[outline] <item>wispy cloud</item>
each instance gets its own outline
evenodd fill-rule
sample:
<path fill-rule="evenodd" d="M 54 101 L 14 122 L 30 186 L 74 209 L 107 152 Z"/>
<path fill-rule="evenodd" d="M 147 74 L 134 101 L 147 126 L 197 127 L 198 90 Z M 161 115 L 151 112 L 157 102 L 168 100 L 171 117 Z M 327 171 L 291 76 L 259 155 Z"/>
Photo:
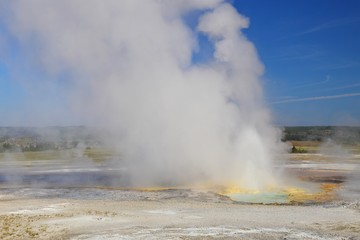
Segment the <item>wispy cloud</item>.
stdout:
<path fill-rule="evenodd" d="M 360 87 L 360 83 L 356 84 L 354 84 L 342 86 L 334 87 L 333 88 L 321 89 L 321 91 L 331 91 L 350 88 Z"/>
<path fill-rule="evenodd" d="M 276 101 L 269 104 L 275 105 L 273 104 L 281 104 L 295 102 L 313 101 L 328 100 L 332 99 L 336 99 L 343 98 L 360 96 L 360 92 L 356 93 L 351 93 L 335 95 L 325 96 L 319 96 L 303 98 L 299 98 L 289 99 L 286 100 Z"/>
<path fill-rule="evenodd" d="M 320 85 L 326 84 L 330 81 L 330 77 L 328 74 L 325 79 L 325 80 L 313 82 L 311 83 L 306 83 L 298 85 L 296 85 L 290 88 L 289 90 L 294 90 L 299 89 L 312 87 Z"/>
<path fill-rule="evenodd" d="M 279 102 L 281 99 L 281 101 L 290 99 L 294 99 L 296 97 L 292 96 L 275 96 L 274 99 L 279 99 Z"/>
<path fill-rule="evenodd" d="M 360 62 L 352 61 L 350 62 L 340 63 L 324 66 L 317 68 L 321 70 L 324 69 L 343 69 L 359 67 L 360 66 Z"/>
<path fill-rule="evenodd" d="M 350 25 L 354 23 L 356 23 L 360 21 L 360 19 L 356 18 L 358 19 L 343 19 L 333 20 L 319 25 L 302 32 L 297 35 L 301 35 L 308 34 L 312 33 L 328 29 L 340 27 Z"/>
<path fill-rule="evenodd" d="M 283 46 L 279 47 L 276 54 L 274 55 L 265 56 L 264 59 L 279 60 L 279 61 L 298 60 L 304 60 L 313 59 L 318 57 L 322 55 L 322 53 L 319 48 L 318 46 L 312 45 L 296 44 L 298 45 Z"/>
<path fill-rule="evenodd" d="M 356 23 L 358 23 L 360 22 L 360 18 L 345 18 L 343 19 L 338 19 L 326 22 L 313 27 L 308 29 L 301 32 L 296 33 L 286 36 L 280 39 L 284 39 L 297 36 L 305 35 L 321 31 L 334 28 L 346 26 Z"/>

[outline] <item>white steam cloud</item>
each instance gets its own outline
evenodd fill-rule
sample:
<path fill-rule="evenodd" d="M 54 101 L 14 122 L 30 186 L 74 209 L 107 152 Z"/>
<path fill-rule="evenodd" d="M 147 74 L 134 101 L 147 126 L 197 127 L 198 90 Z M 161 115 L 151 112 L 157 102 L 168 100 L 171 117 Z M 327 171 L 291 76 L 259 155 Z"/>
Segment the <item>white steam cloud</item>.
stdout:
<path fill-rule="evenodd" d="M 250 188 L 259 189 L 275 182 L 271 167 L 273 154 L 279 147 L 277 130 L 271 127 L 270 113 L 264 105 L 259 77 L 263 71 L 254 46 L 240 31 L 249 26 L 249 20 L 238 13 L 234 7 L 220 0 L 179 1 L 163 0 L 106 0 L 66 0 L 58 1 L 36 0 L 6 0 L 6 20 L 13 34 L 28 51 L 28 56 L 43 67 L 51 76 L 59 76 L 65 73 L 71 77 L 71 91 L 69 95 L 78 114 L 86 117 L 91 124 L 106 127 L 111 133 L 118 149 L 122 154 L 126 165 L 130 171 L 133 183 L 140 186 L 155 184 L 184 184 L 196 181 L 206 181 L 224 184 L 231 182 Z M 192 59 L 194 53 L 201 45 L 197 38 L 198 33 L 204 34 L 214 46 L 213 58 L 206 62 L 193 64 Z M 188 26 L 184 20 L 187 13 L 196 13 L 200 15 L 196 28 Z M 5 1 L 0 1 L 1 5 L 5 5 Z"/>

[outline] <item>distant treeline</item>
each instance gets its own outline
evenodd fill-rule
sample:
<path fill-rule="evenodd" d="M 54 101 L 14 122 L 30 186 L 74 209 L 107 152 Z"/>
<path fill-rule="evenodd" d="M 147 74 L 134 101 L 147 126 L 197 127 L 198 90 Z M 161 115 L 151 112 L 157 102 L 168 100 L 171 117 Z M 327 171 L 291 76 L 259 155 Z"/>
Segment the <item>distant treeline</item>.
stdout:
<path fill-rule="evenodd" d="M 73 126 L 71 127 L 0 127 L 0 152 L 9 151 L 38 151 L 60 149 L 69 149 L 77 147 L 80 144 L 90 147 L 101 144 L 102 140 L 101 136 L 106 136 L 103 130 L 99 129 L 81 126 Z M 360 143 L 360 127 L 338 126 L 307 126 L 305 127 L 300 126 L 296 127 L 283 127 L 282 141 L 324 141 L 328 139 L 331 139 L 336 142 L 346 144 L 356 144 Z"/>
<path fill-rule="evenodd" d="M 39 151 L 61 149 L 69 149 L 77 147 L 79 144 L 83 144 L 87 146 L 93 146 L 99 144 L 99 129 L 97 129 L 81 126 L 73 126 L 69 127 L 0 127 L 0 152 L 9 151 Z"/>
<path fill-rule="evenodd" d="M 282 141 L 324 141 L 328 139 L 331 139 L 336 142 L 346 144 L 351 144 L 360 143 L 360 127 L 344 126 L 298 126 L 294 127 L 284 127 Z"/>

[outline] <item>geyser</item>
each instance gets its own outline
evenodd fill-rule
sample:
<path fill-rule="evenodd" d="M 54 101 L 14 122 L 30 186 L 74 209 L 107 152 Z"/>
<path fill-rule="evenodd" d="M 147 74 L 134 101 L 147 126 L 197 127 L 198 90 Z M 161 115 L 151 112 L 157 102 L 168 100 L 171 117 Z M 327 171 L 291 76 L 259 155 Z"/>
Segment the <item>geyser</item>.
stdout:
<path fill-rule="evenodd" d="M 106 137 L 123 156 L 118 164 L 127 168 L 134 186 L 168 185 L 206 183 L 226 186 L 230 184 L 250 189 L 262 190 L 276 183 L 272 168 L 272 156 L 281 149 L 277 130 L 271 126 L 271 116 L 263 100 L 262 88 L 259 78 L 264 70 L 254 46 L 241 31 L 249 26 L 249 20 L 238 13 L 232 5 L 221 0 L 178 1 L 174 0 L 122 0 L 76 0 L 49 1 L 45 0 L 14 0 L 1 2 L 3 14 L 9 30 L 18 40 L 30 66 L 60 84 L 66 85 L 67 93 L 62 96 L 72 101 L 73 110 L 89 124 L 104 127 L 111 133 Z M 202 50 L 203 38 L 213 45 L 212 59 L 195 61 L 193 56 Z M 195 26 L 186 18 L 196 16 Z"/>

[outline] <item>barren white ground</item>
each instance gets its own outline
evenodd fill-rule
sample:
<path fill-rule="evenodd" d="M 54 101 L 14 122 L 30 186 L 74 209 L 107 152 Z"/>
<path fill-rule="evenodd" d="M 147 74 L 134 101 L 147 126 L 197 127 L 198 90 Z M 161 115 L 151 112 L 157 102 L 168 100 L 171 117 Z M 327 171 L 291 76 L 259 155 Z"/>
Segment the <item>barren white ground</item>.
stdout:
<path fill-rule="evenodd" d="M 26 239 L 30 238 L 43 239 L 206 239 L 302 239 L 360 239 L 360 213 L 358 204 L 335 203 L 327 205 L 297 206 L 258 205 L 238 204 L 209 193 L 195 193 L 188 191 L 182 196 L 178 193 L 154 193 L 122 191 L 115 194 L 124 194 L 129 200 L 120 199 L 112 200 L 101 200 L 48 198 L 18 198 L 9 194 L 0 197 L 1 239 Z"/>

